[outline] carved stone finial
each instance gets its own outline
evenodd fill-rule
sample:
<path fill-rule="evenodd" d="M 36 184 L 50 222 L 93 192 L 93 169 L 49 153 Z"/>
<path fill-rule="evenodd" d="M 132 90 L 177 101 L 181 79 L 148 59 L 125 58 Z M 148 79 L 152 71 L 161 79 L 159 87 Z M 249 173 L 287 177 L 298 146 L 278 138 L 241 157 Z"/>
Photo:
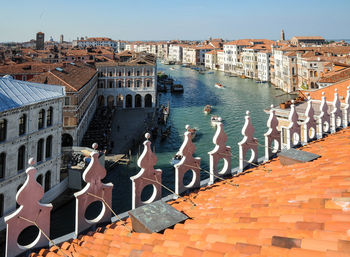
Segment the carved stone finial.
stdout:
<path fill-rule="evenodd" d="M 33 225 L 34 224 L 28 221 L 36 221 L 38 225 L 46 235 L 50 235 L 50 213 L 52 208 L 52 204 L 43 204 L 39 202 L 44 194 L 44 190 L 36 180 L 35 176 L 37 172 L 36 167 L 30 166 L 26 171 L 27 177 L 25 182 L 21 188 L 18 191 L 16 195 L 16 200 L 20 207 L 11 214 L 4 218 L 7 228 L 6 251 L 5 256 L 16 256 L 25 251 L 31 248 L 38 247 L 44 247 L 48 245 L 48 241 L 41 231 L 31 243 L 25 246 L 17 244 L 17 238 L 24 229 Z M 29 165 L 34 165 L 35 162 L 33 158 L 29 158 Z M 24 216 L 27 220 L 20 218 Z"/>
<path fill-rule="evenodd" d="M 239 171 L 243 171 L 245 167 L 249 165 L 249 163 L 256 163 L 257 161 L 258 153 L 257 144 L 258 142 L 256 138 L 254 138 L 254 132 L 255 130 L 253 126 L 251 121 L 251 117 L 249 116 L 250 112 L 248 110 L 246 113 L 245 119 L 245 123 L 242 129 L 242 131 L 243 139 L 238 143 L 239 149 Z M 247 154 L 250 149 L 252 151 L 252 155 L 250 159 L 251 160 L 246 161 L 245 159 Z"/>
<path fill-rule="evenodd" d="M 328 133 L 330 130 L 330 115 L 328 112 L 328 110 L 329 108 L 327 103 L 326 100 L 325 92 L 322 92 L 322 97 L 320 107 L 320 113 L 318 117 L 317 115 L 318 123 L 318 133 L 317 137 L 320 138 L 322 138 L 324 133 Z"/>
<path fill-rule="evenodd" d="M 291 99 L 291 103 L 294 104 L 295 102 L 294 98 L 292 101 Z"/>
<path fill-rule="evenodd" d="M 106 170 L 101 164 L 99 160 L 99 153 L 95 150 L 90 153 L 91 160 L 88 166 L 85 170 L 82 177 L 85 182 L 87 183 L 84 188 L 80 191 L 74 193 L 76 200 L 75 234 L 77 235 L 82 231 L 90 227 L 94 224 L 101 222 L 110 222 L 111 214 L 110 209 L 106 207 L 104 203 L 97 197 L 103 198 L 108 205 L 112 207 L 112 195 L 113 183 L 104 184 L 101 180 L 106 176 Z M 86 210 L 90 204 L 97 201 L 101 201 L 103 206 L 100 214 L 93 220 L 86 220 L 85 215 Z M 97 150 L 97 144 L 95 143 L 93 145 Z"/>
<path fill-rule="evenodd" d="M 215 180 L 214 174 L 216 176 L 222 176 L 231 172 L 231 147 L 226 145 L 227 140 L 227 136 L 223 129 L 223 122 L 218 122 L 216 132 L 213 138 L 213 142 L 215 145 L 214 149 L 212 151 L 208 152 L 210 161 L 210 173 L 209 184 L 213 184 Z M 218 163 L 222 158 L 224 161 L 224 166 L 221 171 L 217 169 Z"/>
<path fill-rule="evenodd" d="M 301 143 L 300 138 L 300 126 L 298 122 L 299 118 L 296 108 L 294 104 L 292 104 L 291 107 L 290 114 L 289 112 L 288 120 L 289 124 L 286 129 L 287 129 L 287 146 L 286 144 L 287 149 L 294 147 L 300 144 Z"/>
<path fill-rule="evenodd" d="M 200 187 L 200 166 L 201 158 L 194 158 L 193 155 L 196 149 L 196 148 L 192 141 L 192 137 L 191 132 L 187 131 L 184 134 L 184 141 L 182 145 L 174 158 L 180 158 L 180 162 L 174 165 L 175 169 L 175 193 L 179 194 L 190 188 L 196 188 Z M 187 172 L 192 172 L 192 180 L 185 186 L 183 179 Z"/>
<path fill-rule="evenodd" d="M 97 143 L 93 143 L 92 146 L 92 148 L 96 151 L 98 147 L 98 144 Z"/>
<path fill-rule="evenodd" d="M 190 125 L 186 125 L 185 128 L 187 130 L 191 129 L 190 128 Z"/>
<path fill-rule="evenodd" d="M 335 93 L 339 92 L 338 91 L 337 87 L 336 89 L 335 87 Z"/>
<path fill-rule="evenodd" d="M 342 115 L 343 116 L 341 108 L 341 104 L 339 99 L 338 90 L 339 89 L 335 88 L 334 99 L 332 104 L 333 108 L 331 112 L 331 116 L 330 120 L 331 126 L 331 132 L 334 133 L 336 132 L 337 128 L 341 127 L 342 125 L 343 119 Z"/>
<path fill-rule="evenodd" d="M 222 122 L 222 117 L 218 117 L 218 121 L 221 122 Z"/>
<path fill-rule="evenodd" d="M 145 204 L 150 203 L 161 198 L 161 187 L 162 179 L 161 175 L 163 171 L 159 169 L 155 170 L 154 166 L 157 162 L 157 156 L 152 152 L 151 145 L 151 141 L 149 141 L 150 134 L 146 133 L 145 137 L 148 139 L 143 143 L 144 149 L 142 153 L 137 162 L 138 165 L 141 169 L 139 173 L 134 176 L 130 177 L 132 184 L 132 207 L 133 209 L 140 206 Z M 148 185 L 153 185 L 153 194 L 148 200 L 144 201 L 141 200 L 141 196 L 143 189 Z"/>
<path fill-rule="evenodd" d="M 150 133 L 147 132 L 145 135 L 145 137 L 148 141 L 149 140 L 151 136 Z"/>
<path fill-rule="evenodd" d="M 325 96 L 325 92 L 322 92 L 322 96 Z"/>
<path fill-rule="evenodd" d="M 271 159 L 272 155 L 276 153 L 281 149 L 280 140 L 280 132 L 277 127 L 278 127 L 278 122 L 277 118 L 275 114 L 275 110 L 271 106 L 270 113 L 267 123 L 268 131 L 264 134 L 265 140 L 265 159 L 266 161 L 270 159 Z M 274 149 L 272 149 L 272 143 L 275 142 Z"/>
<path fill-rule="evenodd" d="M 246 112 L 247 117 L 248 116 L 250 115 L 250 111 L 248 109 Z"/>
<path fill-rule="evenodd" d="M 314 113 L 313 102 L 310 96 L 308 98 L 307 107 L 305 111 L 305 115 L 306 117 L 304 122 L 303 123 L 302 129 L 301 132 L 303 136 L 303 144 L 307 144 L 310 140 L 312 140 L 316 138 L 316 121 L 314 117 L 315 111 Z"/>

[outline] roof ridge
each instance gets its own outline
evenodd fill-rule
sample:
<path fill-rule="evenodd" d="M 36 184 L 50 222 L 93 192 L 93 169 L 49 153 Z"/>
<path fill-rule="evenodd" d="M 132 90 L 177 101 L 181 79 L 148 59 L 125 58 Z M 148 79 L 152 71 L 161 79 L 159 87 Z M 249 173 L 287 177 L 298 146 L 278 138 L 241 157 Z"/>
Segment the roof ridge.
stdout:
<path fill-rule="evenodd" d="M 68 86 L 74 90 L 72 91 L 74 91 L 78 92 L 77 91 L 75 88 L 65 81 L 50 71 L 47 72 L 51 74 L 52 74 L 52 75 L 64 83 Z"/>

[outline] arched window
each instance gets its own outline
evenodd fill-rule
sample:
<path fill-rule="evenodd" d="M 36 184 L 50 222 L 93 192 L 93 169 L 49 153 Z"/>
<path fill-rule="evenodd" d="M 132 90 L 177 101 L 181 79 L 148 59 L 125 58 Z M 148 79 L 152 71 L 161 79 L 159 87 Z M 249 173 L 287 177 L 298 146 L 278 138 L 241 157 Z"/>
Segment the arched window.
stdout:
<path fill-rule="evenodd" d="M 19 135 L 22 135 L 26 133 L 26 114 L 24 114 L 20 117 L 19 122 Z"/>
<path fill-rule="evenodd" d="M 0 141 L 2 141 L 6 140 L 7 130 L 7 121 L 6 119 L 2 119 L 1 121 L 0 119 Z"/>
<path fill-rule="evenodd" d="M 2 217 L 4 213 L 4 195 L 2 194 L 0 194 L 0 217 Z"/>
<path fill-rule="evenodd" d="M 136 82 L 136 87 L 140 87 L 140 81 L 138 79 Z"/>
<path fill-rule="evenodd" d="M 128 71 L 127 74 L 127 76 L 131 76 L 131 71 Z"/>
<path fill-rule="evenodd" d="M 47 114 L 47 126 L 51 126 L 52 125 L 53 117 L 53 107 L 49 107 Z"/>
<path fill-rule="evenodd" d="M 119 72 L 119 76 L 122 76 L 122 72 L 120 70 Z"/>
<path fill-rule="evenodd" d="M 146 87 L 150 87 L 150 83 L 151 84 L 149 80 L 147 80 L 146 83 Z"/>
<path fill-rule="evenodd" d="M 141 71 L 137 70 L 136 75 L 139 76 L 140 76 L 140 72 Z"/>
<path fill-rule="evenodd" d="M 36 180 L 42 187 L 43 177 L 41 173 L 40 176 L 39 174 Z"/>
<path fill-rule="evenodd" d="M 118 81 L 118 87 L 121 88 L 122 88 L 122 81 Z"/>
<path fill-rule="evenodd" d="M 42 109 L 39 111 L 38 122 L 38 129 L 42 129 L 44 127 L 44 123 L 45 111 L 46 110 Z"/>
<path fill-rule="evenodd" d="M 50 158 L 52 155 L 52 138 L 53 138 L 51 135 L 47 137 L 46 142 L 46 149 L 45 158 Z"/>
<path fill-rule="evenodd" d="M 24 169 L 25 159 L 25 147 L 23 144 L 18 150 L 18 157 L 17 170 L 20 171 Z"/>
<path fill-rule="evenodd" d="M 114 86 L 114 82 L 113 81 L 109 81 L 109 88 L 113 88 Z"/>
<path fill-rule="evenodd" d="M 43 153 L 44 139 L 40 139 L 37 144 L 37 162 L 41 162 L 43 159 Z"/>
<path fill-rule="evenodd" d="M 146 73 L 148 77 L 149 75 L 150 77 L 150 71 L 148 69 Z"/>
<path fill-rule="evenodd" d="M 131 86 L 131 81 L 129 79 L 127 82 L 127 87 L 130 88 Z"/>
<path fill-rule="evenodd" d="M 46 192 L 50 189 L 51 181 L 51 172 L 52 171 L 48 170 L 45 175 L 45 186 L 44 191 Z"/>
<path fill-rule="evenodd" d="M 4 178 L 5 174 L 6 164 L 6 153 L 4 152 L 3 151 L 0 155 L 0 179 Z"/>

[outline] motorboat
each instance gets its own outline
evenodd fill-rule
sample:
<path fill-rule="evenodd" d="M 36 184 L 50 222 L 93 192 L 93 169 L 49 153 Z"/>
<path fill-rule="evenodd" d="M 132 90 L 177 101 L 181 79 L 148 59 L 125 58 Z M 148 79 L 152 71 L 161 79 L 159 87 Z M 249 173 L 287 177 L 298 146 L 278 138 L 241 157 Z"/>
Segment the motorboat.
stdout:
<path fill-rule="evenodd" d="M 211 125 L 215 127 L 216 126 L 218 126 L 216 125 L 222 121 L 222 118 L 216 115 L 212 115 L 214 116 L 211 116 Z"/>
<path fill-rule="evenodd" d="M 216 82 L 215 87 L 220 88 L 224 88 L 224 86 L 222 84 L 218 83 L 217 84 Z"/>
<path fill-rule="evenodd" d="M 177 154 L 171 159 L 170 164 L 174 166 L 174 165 L 178 164 L 181 160 L 183 156 L 182 156 L 178 154 Z"/>
<path fill-rule="evenodd" d="M 191 138 L 194 139 L 196 135 L 197 130 L 194 128 L 189 128 L 187 131 L 191 133 Z"/>
<path fill-rule="evenodd" d="M 213 108 L 209 105 L 207 105 L 203 108 L 205 109 L 203 110 L 205 114 L 207 114 L 211 113 L 211 108 Z"/>
<path fill-rule="evenodd" d="M 173 84 L 171 87 L 171 92 L 174 93 L 183 93 L 184 91 L 183 85 L 179 84 Z"/>

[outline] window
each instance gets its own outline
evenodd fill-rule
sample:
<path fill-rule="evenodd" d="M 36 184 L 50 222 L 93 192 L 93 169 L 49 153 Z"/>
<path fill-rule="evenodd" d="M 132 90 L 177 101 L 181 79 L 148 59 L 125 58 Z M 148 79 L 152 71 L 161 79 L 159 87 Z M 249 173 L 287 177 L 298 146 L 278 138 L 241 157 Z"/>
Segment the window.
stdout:
<path fill-rule="evenodd" d="M 52 171 L 48 170 L 45 175 L 45 186 L 44 191 L 46 192 L 50 189 L 51 179 L 51 172 Z"/>
<path fill-rule="evenodd" d="M 112 77 L 113 75 L 113 73 L 111 72 L 109 72 L 109 76 Z"/>
<path fill-rule="evenodd" d="M 4 213 L 4 195 L 2 194 L 0 194 L 0 217 L 2 217 Z"/>
<path fill-rule="evenodd" d="M 24 114 L 20 117 L 19 122 L 19 135 L 22 135 L 26 133 L 26 114 Z"/>
<path fill-rule="evenodd" d="M 122 72 L 120 70 L 119 72 L 119 76 L 122 76 Z"/>
<path fill-rule="evenodd" d="M 7 120 L 3 119 L 1 120 L 0 121 L 0 141 L 4 141 L 6 139 L 7 131 Z"/>
<path fill-rule="evenodd" d="M 5 174 L 6 164 L 6 153 L 4 152 L 3 151 L 0 155 L 0 179 L 4 178 Z"/>
<path fill-rule="evenodd" d="M 130 88 L 131 86 L 131 81 L 129 81 L 131 80 L 127 81 L 127 87 Z"/>
<path fill-rule="evenodd" d="M 149 75 L 150 77 L 150 71 L 148 69 L 146 73 L 148 77 Z"/>
<path fill-rule="evenodd" d="M 41 162 L 43 159 L 43 153 L 44 139 L 40 139 L 37 144 L 37 162 Z"/>
<path fill-rule="evenodd" d="M 51 126 L 52 125 L 53 111 L 53 107 L 49 107 L 47 114 L 47 126 Z"/>
<path fill-rule="evenodd" d="M 122 88 L 122 81 L 118 81 L 118 87 L 121 88 Z"/>
<path fill-rule="evenodd" d="M 136 87 L 140 87 L 140 81 L 138 79 L 136 82 Z"/>
<path fill-rule="evenodd" d="M 140 75 L 140 71 L 138 69 L 136 73 L 137 73 L 137 77 L 138 76 Z"/>
<path fill-rule="evenodd" d="M 130 76 L 131 74 L 131 72 L 129 70 L 127 73 L 127 76 Z"/>
<path fill-rule="evenodd" d="M 38 129 L 42 129 L 44 127 L 44 123 L 45 111 L 46 110 L 42 109 L 39 111 L 38 124 Z"/>
<path fill-rule="evenodd" d="M 51 135 L 47 137 L 46 141 L 45 158 L 50 158 L 52 155 L 52 137 Z"/>
<path fill-rule="evenodd" d="M 18 150 L 18 156 L 17 171 L 20 171 L 24 169 L 25 157 L 25 147 L 23 144 Z"/>
<path fill-rule="evenodd" d="M 113 81 L 109 81 L 109 88 L 113 88 L 114 86 L 114 82 Z"/>
<path fill-rule="evenodd" d="M 70 105 L 70 97 L 65 97 L 65 105 Z"/>
<path fill-rule="evenodd" d="M 146 81 L 146 87 L 150 87 L 150 81 L 148 81 L 150 80 Z"/>

